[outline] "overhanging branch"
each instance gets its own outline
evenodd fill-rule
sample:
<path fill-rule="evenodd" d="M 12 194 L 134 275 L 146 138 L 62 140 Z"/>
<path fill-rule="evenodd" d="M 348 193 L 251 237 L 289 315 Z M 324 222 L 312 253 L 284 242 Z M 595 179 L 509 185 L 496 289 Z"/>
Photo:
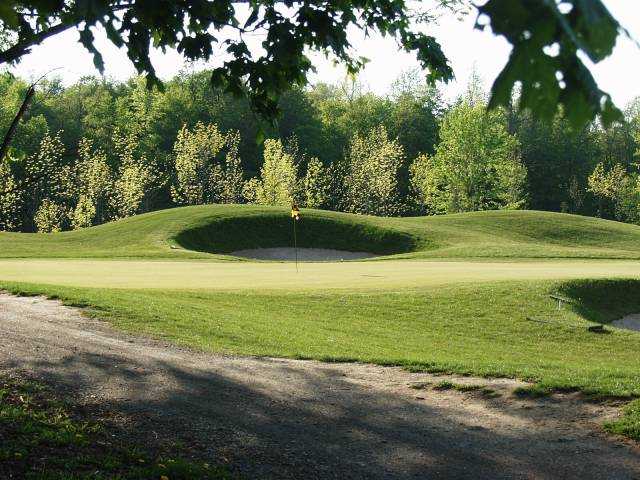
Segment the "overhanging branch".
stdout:
<path fill-rule="evenodd" d="M 19 42 L 6 50 L 0 52 L 0 64 L 12 62 L 29 52 L 30 48 L 41 43 L 48 38 L 76 26 L 76 24 L 68 23 L 70 24 L 61 23 L 35 34 L 29 38 Z"/>

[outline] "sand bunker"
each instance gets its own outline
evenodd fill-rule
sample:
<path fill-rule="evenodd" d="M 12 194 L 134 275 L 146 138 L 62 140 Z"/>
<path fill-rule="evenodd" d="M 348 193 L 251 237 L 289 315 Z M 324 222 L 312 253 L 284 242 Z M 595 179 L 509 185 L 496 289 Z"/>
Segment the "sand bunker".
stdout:
<path fill-rule="evenodd" d="M 640 314 L 629 314 L 621 319 L 611 322 L 611 325 L 620 328 L 631 330 L 640 331 Z"/>
<path fill-rule="evenodd" d="M 309 262 L 326 262 L 365 259 L 374 257 L 377 255 L 366 252 L 354 252 L 330 249 L 310 248 L 298 248 L 298 261 Z M 280 248 L 268 248 L 248 249 L 232 252 L 231 255 L 246 258 L 264 260 L 295 261 L 296 257 L 296 253 L 294 248 L 278 247 Z"/>

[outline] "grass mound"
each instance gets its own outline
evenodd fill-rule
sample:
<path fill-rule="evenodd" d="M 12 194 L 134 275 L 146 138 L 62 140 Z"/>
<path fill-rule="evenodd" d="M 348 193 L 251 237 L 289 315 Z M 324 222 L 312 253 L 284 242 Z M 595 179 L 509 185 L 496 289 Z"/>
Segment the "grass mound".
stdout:
<path fill-rule="evenodd" d="M 401 254 L 405 258 L 640 258 L 640 227 L 600 219 L 548 212 L 524 211 L 496 211 L 425 217 L 385 218 L 304 209 L 298 230 L 300 245 L 304 247 L 329 248 L 385 254 Z M 229 258 L 214 256 L 245 248 L 292 246 L 291 222 L 288 208 L 241 205 L 204 205 L 157 211 L 81 230 L 51 234 L 0 233 L 0 258 Z"/>
<path fill-rule="evenodd" d="M 243 249 L 287 247 L 292 245 L 292 226 L 291 219 L 280 212 L 265 212 L 267 213 L 245 215 L 232 217 L 220 217 L 208 218 L 178 233 L 174 238 L 175 242 L 185 249 L 210 253 L 228 253 Z M 349 251 L 363 251 L 384 255 L 408 252 L 416 249 L 416 240 L 412 235 L 363 221 L 358 221 L 350 216 L 328 215 L 323 213 L 309 212 L 304 219 L 304 223 L 297 226 L 297 243 L 300 248 L 325 248 Z"/>
<path fill-rule="evenodd" d="M 632 313 L 640 313 L 640 281 L 631 279 L 586 279 L 563 282 L 558 288 L 558 292 L 574 301 L 568 306 L 582 317 L 590 321 L 600 323 L 607 323 Z"/>

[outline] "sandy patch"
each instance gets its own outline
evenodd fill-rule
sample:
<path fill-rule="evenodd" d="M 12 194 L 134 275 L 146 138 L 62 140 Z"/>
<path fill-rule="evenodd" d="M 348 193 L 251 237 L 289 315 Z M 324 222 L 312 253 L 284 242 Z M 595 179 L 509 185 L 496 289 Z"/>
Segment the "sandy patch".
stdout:
<path fill-rule="evenodd" d="M 621 319 L 611 322 L 612 326 L 619 328 L 631 330 L 640 331 L 640 314 L 629 314 Z"/>
<path fill-rule="evenodd" d="M 309 262 L 319 262 L 336 261 L 355 260 L 371 258 L 378 255 L 366 252 L 355 252 L 331 249 L 309 248 L 298 248 L 298 261 Z M 294 248 L 283 247 L 273 248 L 245 249 L 233 252 L 230 254 L 239 257 L 263 260 L 295 261 L 296 257 L 296 253 Z"/>

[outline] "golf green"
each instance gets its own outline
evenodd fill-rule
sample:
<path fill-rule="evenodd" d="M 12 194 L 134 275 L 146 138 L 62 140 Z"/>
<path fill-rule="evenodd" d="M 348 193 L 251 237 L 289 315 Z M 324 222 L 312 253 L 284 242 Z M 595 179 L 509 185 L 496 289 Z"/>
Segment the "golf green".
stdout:
<path fill-rule="evenodd" d="M 316 263 L 301 263 L 297 272 L 293 263 L 268 262 L 159 261 L 129 260 L 33 260 L 0 260 L 0 280 L 5 281 L 80 287 L 138 289 L 238 291 L 236 290 L 393 290 L 405 288 L 435 287 L 451 284 L 516 280 L 558 280 L 580 278 L 640 277 L 640 261 L 566 260 L 498 262 L 470 261 L 422 261 L 404 260 Z"/>

